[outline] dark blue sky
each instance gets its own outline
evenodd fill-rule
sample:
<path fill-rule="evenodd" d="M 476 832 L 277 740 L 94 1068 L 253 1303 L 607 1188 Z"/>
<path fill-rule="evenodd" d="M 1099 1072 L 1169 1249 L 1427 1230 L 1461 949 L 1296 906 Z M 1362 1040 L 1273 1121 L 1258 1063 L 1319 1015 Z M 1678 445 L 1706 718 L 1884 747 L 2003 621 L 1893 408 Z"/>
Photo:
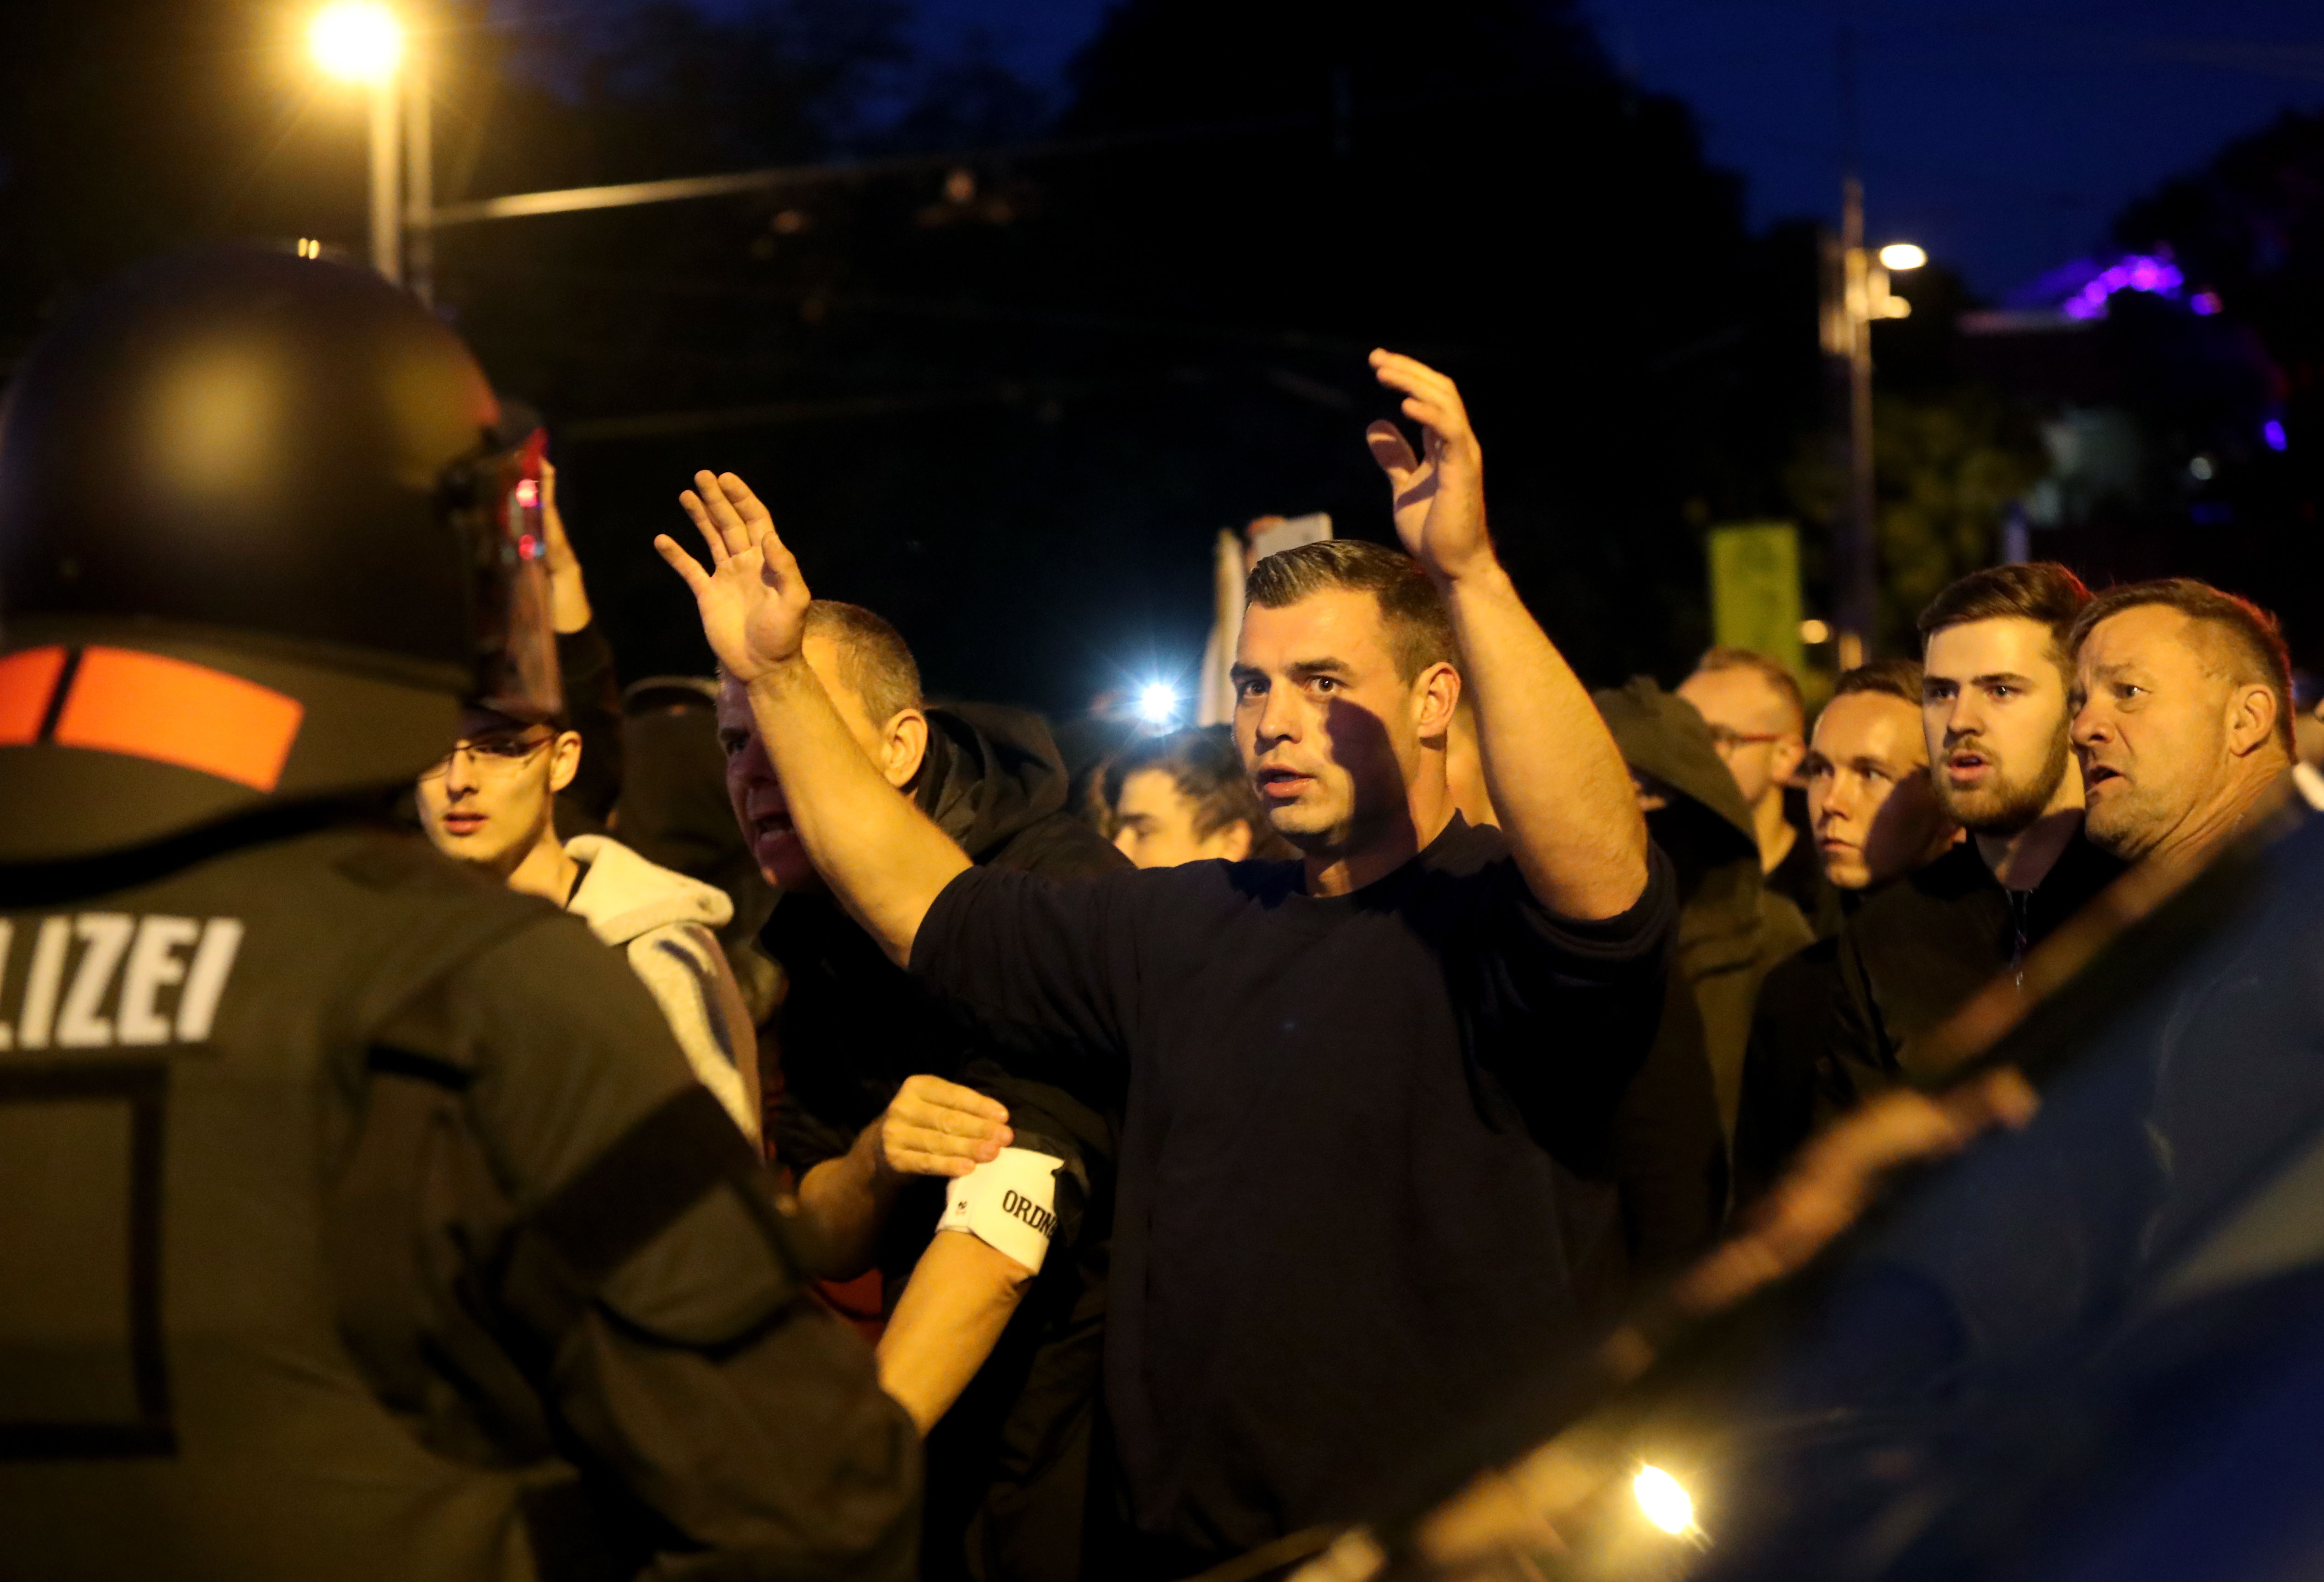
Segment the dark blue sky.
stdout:
<path fill-rule="evenodd" d="M 1587 0 L 1611 54 L 1646 87 L 1676 94 L 1698 111 L 1712 159 L 1745 175 L 1754 223 L 1793 215 L 1836 216 L 1840 124 L 1836 41 L 1843 19 L 1854 27 L 1868 217 L 1875 240 L 1914 239 L 1966 273 L 1975 290 L 1994 297 L 2101 242 L 2116 210 L 2166 176 L 2199 164 L 2229 137 L 2261 127 L 2282 108 L 2324 108 L 2324 6 L 2314 0 L 1920 0 L 1916 3 L 1838 5 L 1831 0 Z M 1106 0 L 920 0 L 931 42 L 941 47 L 978 27 L 1023 74 L 1047 84 L 1102 14 Z M 1414 0 L 1415 47 L 1425 47 L 1426 0 Z"/>

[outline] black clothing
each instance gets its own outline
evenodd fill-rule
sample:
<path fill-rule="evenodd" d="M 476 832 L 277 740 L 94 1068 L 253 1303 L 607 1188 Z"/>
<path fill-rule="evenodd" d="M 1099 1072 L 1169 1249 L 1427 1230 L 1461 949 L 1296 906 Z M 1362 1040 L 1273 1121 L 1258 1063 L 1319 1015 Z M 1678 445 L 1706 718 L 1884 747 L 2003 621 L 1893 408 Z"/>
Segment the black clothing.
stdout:
<path fill-rule="evenodd" d="M 1065 1071 L 1002 1069 L 988 1044 L 926 992 L 827 897 L 783 894 L 761 934 L 761 948 L 784 968 L 788 987 L 778 1018 L 782 1087 L 772 1129 L 779 1160 L 799 1175 L 846 1152 L 912 1074 L 931 1073 L 984 1090 L 1010 1109 L 1011 1126 L 1049 1139 L 1092 1185 L 1079 1235 L 1060 1234 L 992 1355 L 929 1438 L 924 1575 L 1070 1582 L 1082 1573 L 1081 1540 L 1097 1398 L 1120 1082 L 1093 1079 L 1085 1060 Z M 931 708 L 929 749 L 913 793 L 918 802 L 976 863 L 1067 879 L 1122 870 L 1128 860 L 1065 808 L 1066 776 L 1039 717 L 989 705 Z M 891 1307 L 928 1242 L 943 1207 L 945 1183 L 932 1177 L 908 1184 L 882 1226 L 877 1259 Z"/>
<path fill-rule="evenodd" d="M 2031 892 L 2005 891 L 1969 837 L 1868 900 L 1842 929 L 1837 955 L 1840 996 L 1835 1004 L 1831 1050 L 1842 1069 L 1889 1085 L 1934 1083 L 1948 1075 L 1916 1059 L 1916 1043 L 1997 976 L 2018 967 L 2026 953 L 2122 873 L 2124 865 L 2090 844 L 2079 828 L 2038 886 Z"/>
<path fill-rule="evenodd" d="M 1840 921 L 1839 898 L 1841 893 L 1824 874 L 1816 841 L 1799 820 L 1793 821 L 1794 838 L 1791 848 L 1775 868 L 1765 873 L 1765 885 L 1772 893 L 1792 901 L 1820 939 L 1836 931 Z"/>
<path fill-rule="evenodd" d="M 555 797 L 556 828 L 560 840 L 586 834 L 604 834 L 624 782 L 626 759 L 619 686 L 613 652 L 600 628 L 593 623 L 574 633 L 556 634 L 556 649 L 564 697 L 564 724 L 583 736 L 583 751 L 572 782 Z"/>
<path fill-rule="evenodd" d="M 29 1577 L 456 1578 L 910 1575 L 919 1459 L 908 1420 L 881 1394 L 863 1347 L 808 1299 L 753 1152 L 694 1079 L 651 996 L 577 921 L 438 856 L 418 839 L 291 809 L 127 856 L 5 872 L 0 1122 L 0 1572 Z"/>
<path fill-rule="evenodd" d="M 1765 1194 L 1807 1139 L 1822 1125 L 1889 1082 L 1883 1072 L 1858 1073 L 1833 1050 L 1833 1034 L 1840 989 L 1837 937 L 1822 938 L 1772 969 L 1762 984 L 1745 1064 L 1734 1149 L 1735 1201 L 1739 1209 Z"/>
<path fill-rule="evenodd" d="M 731 948 L 753 939 L 774 908 L 774 892 L 759 872 L 749 844 L 738 827 L 724 785 L 724 754 L 717 740 L 715 714 L 704 698 L 688 704 L 631 713 L 619 722 L 625 767 L 617 803 L 620 839 L 648 860 L 712 885 L 727 894 L 734 905 L 734 915 L 717 935 Z"/>
<path fill-rule="evenodd" d="M 1414 861 L 1352 896 L 1307 896 L 1297 863 L 1203 863 L 1073 884 L 980 867 L 946 887 L 918 931 L 912 970 L 1010 1044 L 1014 1063 L 1100 1059 L 1130 1077 L 1105 1346 L 1108 1410 L 1139 1535 L 1192 1557 L 1232 1555 L 1313 1522 L 1353 1516 L 1380 1457 L 1448 1432 L 1514 1370 L 1589 1338 L 1622 1291 L 1623 1253 L 1610 1159 L 1612 1111 L 1652 1037 L 1664 990 L 1662 946 L 1674 913 L 1672 878 L 1659 853 L 1637 906 L 1605 923 L 1555 918 L 1532 898 L 1498 833 L 1457 819 Z"/>
<path fill-rule="evenodd" d="M 1720 1148 L 1732 1133 L 1752 1010 L 1764 974 L 1813 937 L 1795 906 L 1769 889 L 1763 875 L 1750 812 L 1695 708 L 1641 676 L 1620 688 L 1602 689 L 1592 696 L 1635 778 L 1665 803 L 1647 813 L 1648 831 L 1674 865 L 1681 909 L 1672 950 L 1674 968 L 1693 993 L 1699 1007 L 1702 1055 L 1711 1072 L 1721 1129 Z"/>

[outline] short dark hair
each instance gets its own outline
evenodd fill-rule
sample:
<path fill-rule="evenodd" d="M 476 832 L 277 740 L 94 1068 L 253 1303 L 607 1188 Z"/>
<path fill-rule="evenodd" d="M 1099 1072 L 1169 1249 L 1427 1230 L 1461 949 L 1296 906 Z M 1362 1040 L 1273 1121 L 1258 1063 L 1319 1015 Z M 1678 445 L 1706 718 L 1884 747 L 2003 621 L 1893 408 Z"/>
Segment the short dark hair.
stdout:
<path fill-rule="evenodd" d="M 1401 551 L 1363 541 L 1329 540 L 1299 546 L 1264 558 L 1250 571 L 1246 585 L 1247 602 L 1268 608 L 1285 608 L 1323 591 L 1337 588 L 1372 593 L 1389 630 L 1389 645 L 1401 678 L 1408 683 L 1434 663 L 1459 664 L 1458 648 L 1448 607 L 1440 590 L 1415 560 Z"/>
<path fill-rule="evenodd" d="M 1805 700 L 1797 680 L 1787 668 L 1773 657 L 1753 650 L 1719 644 L 1704 652 L 1696 664 L 1695 673 L 1714 673 L 1739 670 L 1756 672 L 1784 701 L 1805 730 L 1806 722 Z"/>
<path fill-rule="evenodd" d="M 1250 828 L 1253 856 L 1278 855 L 1279 839 L 1268 821 L 1245 772 L 1229 726 L 1190 727 L 1134 743 L 1109 762 L 1103 772 L 1103 797 L 1109 813 L 1117 810 L 1127 781 L 1142 772 L 1157 771 L 1167 773 L 1180 794 L 1194 805 L 1194 834 L 1204 838 L 1240 820 Z"/>
<path fill-rule="evenodd" d="M 2192 578 L 2171 578 L 2115 587 L 2097 596 L 2080 613 L 2070 634 L 2070 646 L 2076 652 L 2098 624 L 2132 608 L 2154 605 L 2176 610 L 2207 631 L 2214 640 L 2208 645 L 2213 668 L 2238 684 L 2261 684 L 2270 689 L 2277 705 L 2276 735 L 2289 752 L 2294 746 L 2292 692 L 2288 652 L 2276 616 L 2247 599 Z"/>
<path fill-rule="evenodd" d="M 2080 578 L 2061 563 L 2045 561 L 2014 563 L 1972 572 L 1943 588 L 1920 614 L 1915 624 L 1926 648 L 1927 640 L 1942 628 L 1979 621 L 2009 618 L 2035 620 L 2051 627 L 2053 655 L 2063 669 L 2070 653 L 2070 632 L 2092 596 Z"/>
<path fill-rule="evenodd" d="M 804 634 L 828 638 L 837 650 L 841 677 L 875 724 L 883 725 L 900 712 L 923 706 L 922 682 L 914 657 L 898 630 L 883 617 L 862 606 L 836 600 L 815 599 L 807 606 Z"/>
<path fill-rule="evenodd" d="M 1870 661 L 1840 673 L 1834 684 L 1833 698 L 1858 693 L 1875 693 L 1895 697 L 1918 707 L 1923 701 L 1923 668 L 1920 662 L 1909 659 L 1891 658 Z"/>

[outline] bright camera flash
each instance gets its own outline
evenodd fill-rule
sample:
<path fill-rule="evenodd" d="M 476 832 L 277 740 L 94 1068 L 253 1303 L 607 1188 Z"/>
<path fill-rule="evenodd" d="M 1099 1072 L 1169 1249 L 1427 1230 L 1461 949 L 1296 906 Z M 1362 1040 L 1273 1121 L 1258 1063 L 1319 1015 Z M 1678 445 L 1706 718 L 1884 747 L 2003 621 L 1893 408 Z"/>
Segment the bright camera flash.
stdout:
<path fill-rule="evenodd" d="M 1143 687 L 1139 693 L 1138 712 L 1140 718 L 1152 725 L 1167 725 L 1175 717 L 1177 702 L 1175 689 L 1166 682 L 1153 681 Z"/>
<path fill-rule="evenodd" d="M 1665 1532 L 1680 1536 L 1694 1530 L 1694 1510 L 1692 1499 L 1683 1485 L 1668 1472 L 1652 1466 L 1645 1466 L 1633 1479 L 1633 1493 L 1648 1521 Z"/>

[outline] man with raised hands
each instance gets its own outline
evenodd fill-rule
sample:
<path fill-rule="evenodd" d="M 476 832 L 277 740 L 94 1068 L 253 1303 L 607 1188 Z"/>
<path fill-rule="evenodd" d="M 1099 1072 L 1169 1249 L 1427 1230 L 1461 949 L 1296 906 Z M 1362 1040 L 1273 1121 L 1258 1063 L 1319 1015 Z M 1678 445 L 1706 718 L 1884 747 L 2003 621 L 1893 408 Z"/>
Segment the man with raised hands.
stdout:
<path fill-rule="evenodd" d="M 1132 1544 L 1106 1574 L 1170 1576 L 1357 1512 L 1373 1469 L 1453 1429 L 1512 1375 L 1593 1336 L 1623 1295 L 1622 1235 L 1610 1161 L 1612 1110 L 1655 1032 L 1674 896 L 1667 865 L 1651 847 L 1623 762 L 1587 693 L 1517 595 L 1486 532 L 1480 451 L 1452 381 L 1411 359 L 1379 350 L 1370 365 L 1425 438 L 1417 455 L 1394 422 L 1374 422 L 1366 439 L 1391 486 L 1400 551 L 1344 539 L 1282 552 L 1254 569 L 1234 668 L 1236 743 L 1271 826 L 1302 854 L 1292 862 L 1206 862 L 1068 884 L 977 867 L 865 760 L 801 652 L 808 587 L 764 508 L 738 476 L 704 473 L 681 500 L 709 548 L 706 568 L 665 535 L 656 546 L 693 590 L 713 650 L 743 687 L 800 840 L 840 901 L 894 957 L 1032 1068 L 1128 1083 L 1106 1348 L 1107 1397 Z M 1459 818 L 1446 777 L 1446 735 L 1464 687 L 1472 697 L 1498 831 Z"/>

